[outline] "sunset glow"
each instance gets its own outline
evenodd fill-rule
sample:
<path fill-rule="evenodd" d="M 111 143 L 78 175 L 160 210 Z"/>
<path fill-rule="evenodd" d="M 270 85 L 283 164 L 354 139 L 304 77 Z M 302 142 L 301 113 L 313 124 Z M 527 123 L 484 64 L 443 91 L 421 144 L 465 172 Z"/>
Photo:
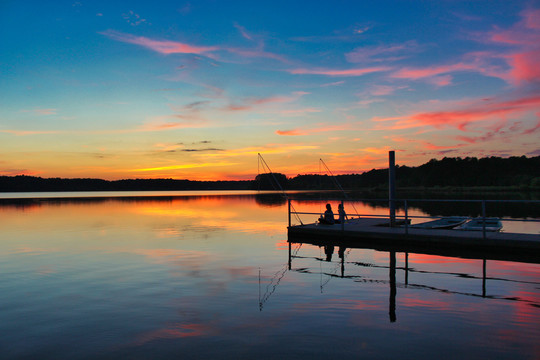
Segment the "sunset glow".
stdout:
<path fill-rule="evenodd" d="M 0 98 L 0 175 L 32 175 L 46 177 L 84 177 L 111 179 L 142 178 L 168 178 L 202 180 L 252 179 L 257 175 L 257 154 L 261 152 L 274 171 L 292 175 L 318 172 L 318 160 L 322 157 L 335 174 L 356 173 L 387 166 L 387 150 L 395 150 L 398 165 L 418 166 L 436 157 L 540 156 L 540 6 L 534 1 L 417 2 L 407 1 L 317 3 L 309 2 L 217 2 L 213 1 L 173 2 L 109 2 L 101 1 L 10 1 L 0 4 L 1 73 Z"/>

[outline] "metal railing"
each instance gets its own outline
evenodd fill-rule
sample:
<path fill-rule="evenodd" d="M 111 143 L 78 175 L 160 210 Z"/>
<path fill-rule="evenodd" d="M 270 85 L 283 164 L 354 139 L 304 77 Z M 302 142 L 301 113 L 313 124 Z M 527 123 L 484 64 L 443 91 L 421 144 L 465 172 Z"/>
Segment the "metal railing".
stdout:
<path fill-rule="evenodd" d="M 373 217 L 388 218 L 391 225 L 395 224 L 397 220 L 403 220 L 399 227 L 403 227 L 405 234 L 409 234 L 410 223 L 412 219 L 438 219 L 446 216 L 440 215 L 427 216 L 425 215 L 409 215 L 410 202 L 419 203 L 423 202 L 440 203 L 467 203 L 478 204 L 480 207 L 480 216 L 476 217 L 482 221 L 483 226 L 482 231 L 484 240 L 487 236 L 486 221 L 489 217 L 486 211 L 488 204 L 503 204 L 507 203 L 526 204 L 540 204 L 540 200 L 489 200 L 453 199 L 397 199 L 393 200 L 385 199 L 326 199 L 322 200 L 302 199 L 298 199 L 288 198 L 288 223 L 290 228 L 292 225 L 292 214 L 300 220 L 300 215 L 321 215 L 321 212 L 302 212 L 292 210 L 291 201 L 314 202 L 340 202 L 343 207 L 345 203 L 382 203 L 390 209 L 392 201 L 396 205 L 403 204 L 403 215 L 395 214 L 393 219 L 391 213 L 387 215 L 371 214 L 347 213 L 348 216 L 355 217 Z M 529 222 L 540 223 L 540 218 L 518 218 L 498 217 L 499 221 L 512 222 Z M 345 221 L 341 221 L 341 230 L 345 231 Z M 451 216 L 463 216 L 458 213 Z M 464 214 L 463 217 L 472 217 Z"/>

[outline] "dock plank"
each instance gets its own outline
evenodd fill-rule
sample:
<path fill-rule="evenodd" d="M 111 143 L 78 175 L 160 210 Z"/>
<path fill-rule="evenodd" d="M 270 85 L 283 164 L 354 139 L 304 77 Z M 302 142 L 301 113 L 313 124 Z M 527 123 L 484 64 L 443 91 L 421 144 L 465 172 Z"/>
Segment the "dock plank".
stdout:
<path fill-rule="evenodd" d="M 383 226 L 389 222 L 389 218 L 359 218 L 343 224 L 325 225 L 315 223 L 288 227 L 288 235 L 293 236 L 306 236 L 320 238 L 347 240 L 374 240 L 398 243 L 409 243 L 440 246 L 496 248 L 500 250 L 521 251 L 537 251 L 540 257 L 540 235 L 500 232 L 487 232 L 484 239 L 482 231 L 471 231 L 451 229 L 430 229 L 395 227 Z"/>

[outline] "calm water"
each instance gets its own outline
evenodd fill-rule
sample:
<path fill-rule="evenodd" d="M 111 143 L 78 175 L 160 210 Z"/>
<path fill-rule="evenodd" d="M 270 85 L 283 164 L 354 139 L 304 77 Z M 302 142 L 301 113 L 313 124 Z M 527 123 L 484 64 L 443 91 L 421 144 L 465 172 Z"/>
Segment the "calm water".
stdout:
<path fill-rule="evenodd" d="M 483 260 L 373 251 L 369 249 L 331 249 L 308 244 L 289 244 L 286 239 L 287 205 L 271 199 L 249 195 L 213 195 L 191 194 L 194 196 L 68 200 L 56 199 L 0 203 L 0 357 L 10 359 L 26 358 L 55 359 L 106 358 L 153 359 L 166 358 L 201 359 L 270 359 L 281 358 L 302 359 L 405 358 L 540 359 L 540 265 L 489 260 L 484 264 Z M 297 210 L 318 209 L 319 205 L 304 205 Z M 385 212 L 365 205 L 362 211 Z"/>

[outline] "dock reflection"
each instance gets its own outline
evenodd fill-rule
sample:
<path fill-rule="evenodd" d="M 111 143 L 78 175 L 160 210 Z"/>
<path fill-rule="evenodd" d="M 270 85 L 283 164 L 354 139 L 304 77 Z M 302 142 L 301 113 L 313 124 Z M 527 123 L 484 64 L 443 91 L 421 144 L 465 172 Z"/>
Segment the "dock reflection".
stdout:
<path fill-rule="evenodd" d="M 310 259 L 325 263 L 330 262 L 336 263 L 336 272 L 325 272 L 321 270 L 320 274 L 328 277 L 327 281 L 321 283 L 321 290 L 332 278 L 347 279 L 360 282 L 368 282 L 387 283 L 389 287 L 388 310 L 389 322 L 397 322 L 397 304 L 398 288 L 425 290 L 447 294 L 454 294 L 479 298 L 506 300 L 536 307 L 540 307 L 540 303 L 535 299 L 518 298 L 511 296 L 487 294 L 487 284 L 489 280 L 527 284 L 540 285 L 540 281 L 527 281 L 498 277 L 487 277 L 488 258 L 473 258 L 468 254 L 464 254 L 464 259 L 473 259 L 478 261 L 479 269 L 481 265 L 481 276 L 464 272 L 457 272 L 430 270 L 419 270 L 409 265 L 409 252 L 403 252 L 398 249 L 387 248 L 382 250 L 360 244 L 345 243 L 340 241 L 300 240 L 289 239 L 289 256 L 287 266 L 289 271 L 296 271 L 300 273 L 306 273 L 317 274 L 316 269 L 303 267 L 294 269 L 294 259 Z M 409 273 L 433 275 L 449 275 L 461 278 L 481 280 L 481 289 L 477 292 L 458 291 L 447 288 L 442 284 L 436 286 L 419 283 L 409 283 Z M 388 253 L 388 266 L 380 263 L 369 263 L 346 260 L 347 255 L 352 249 L 384 251 Z M 359 275 L 354 273 L 359 267 L 368 270 L 375 268 L 388 269 L 388 280 L 383 280 L 370 278 L 369 271 L 363 272 Z M 298 248 L 304 245 L 315 246 L 321 248 L 321 258 L 298 255 Z M 397 259 L 403 255 L 403 266 L 397 266 Z M 336 246 L 338 250 L 338 262 L 333 257 Z M 403 282 L 396 280 L 401 272 L 403 276 Z M 413 255 L 432 255 L 419 252 L 414 252 Z M 420 277 L 415 277 L 415 281 L 421 281 Z M 495 291 L 499 291 L 498 287 L 494 286 Z M 296 250 L 291 250 L 296 244 Z M 337 268 L 341 269 L 338 275 Z"/>

